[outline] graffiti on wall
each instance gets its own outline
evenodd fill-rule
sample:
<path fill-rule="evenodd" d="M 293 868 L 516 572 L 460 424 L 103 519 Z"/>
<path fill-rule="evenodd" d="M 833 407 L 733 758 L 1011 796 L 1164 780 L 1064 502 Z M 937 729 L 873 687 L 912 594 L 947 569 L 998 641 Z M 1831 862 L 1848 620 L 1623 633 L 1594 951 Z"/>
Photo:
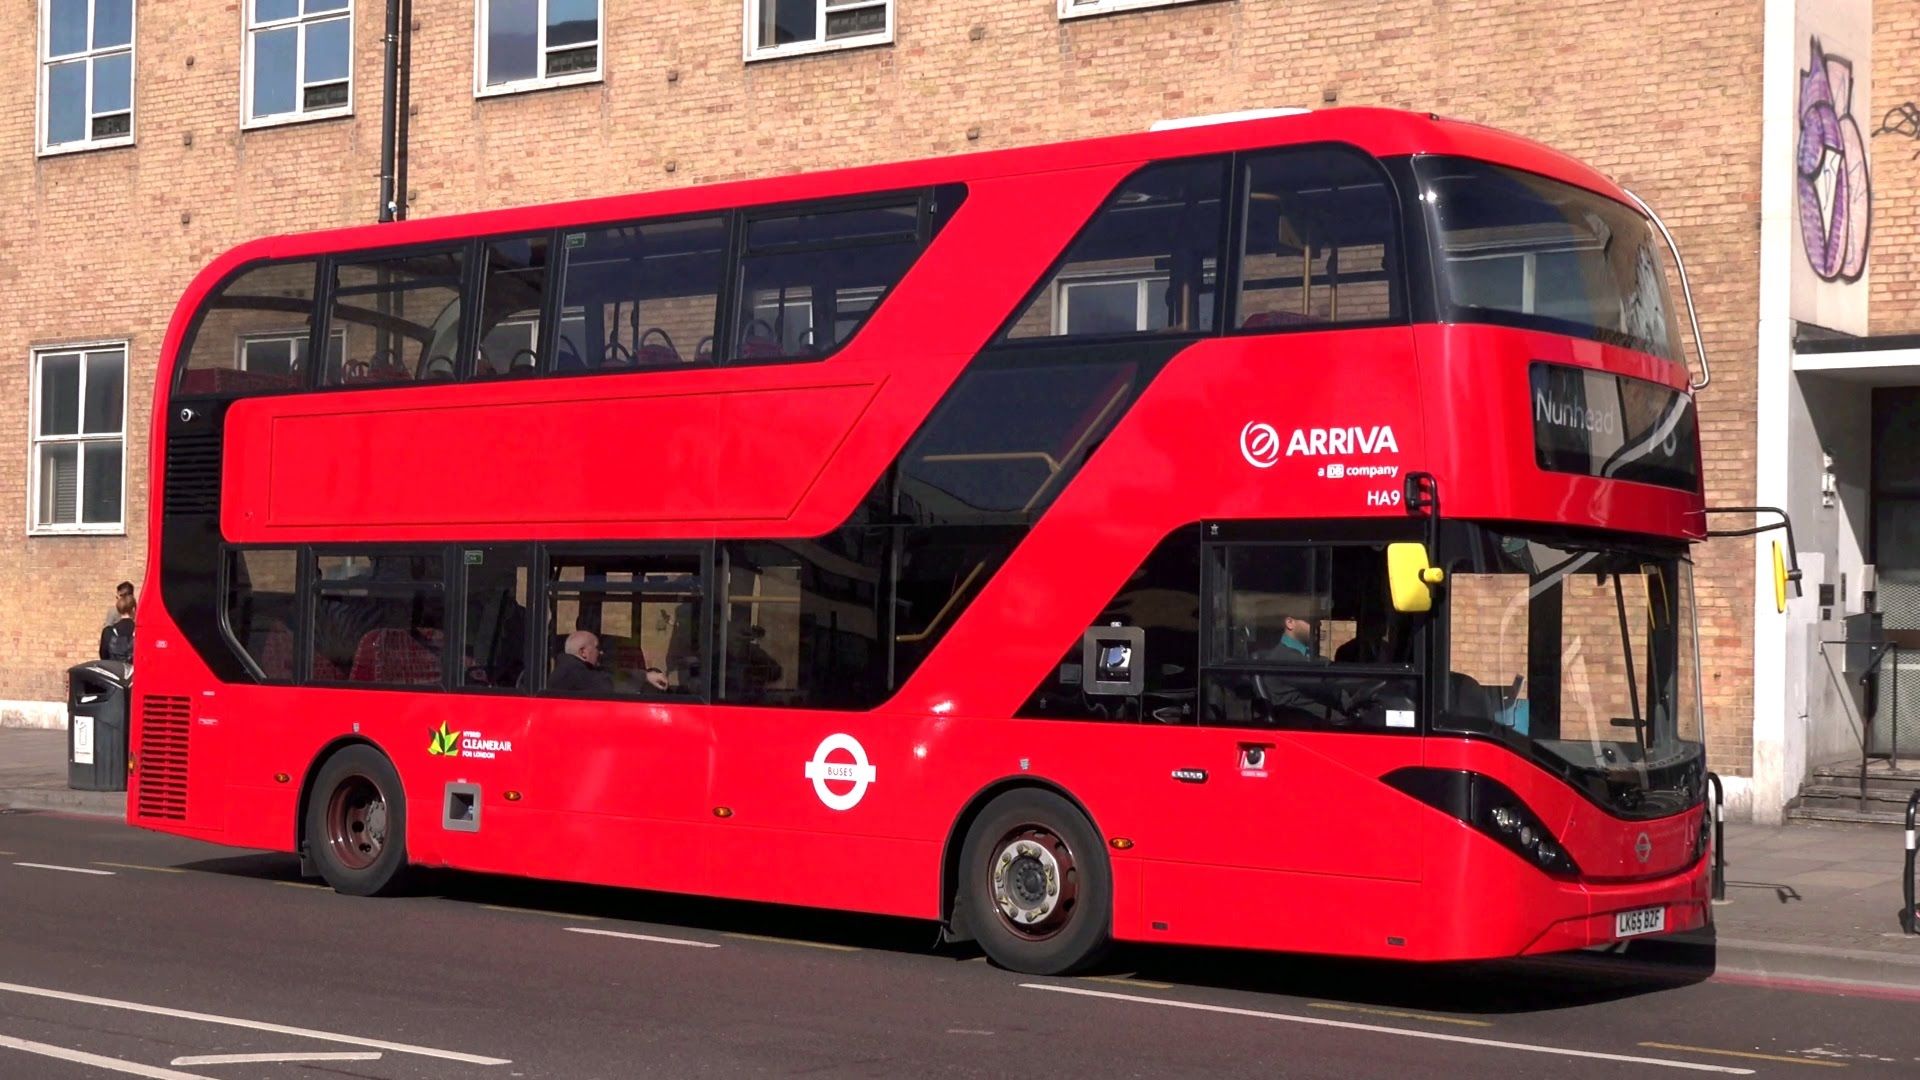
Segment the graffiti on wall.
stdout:
<path fill-rule="evenodd" d="M 1871 227 L 1871 186 L 1865 142 L 1852 112 L 1854 82 L 1852 61 L 1824 51 L 1818 36 L 1811 38 L 1808 67 L 1800 72 L 1799 135 L 1797 156 L 1799 217 L 1808 264 L 1823 281 L 1850 283 L 1859 281 L 1866 267 Z"/>
<path fill-rule="evenodd" d="M 1889 109 L 1883 118 L 1881 126 L 1871 133 L 1875 136 L 1890 134 L 1914 140 L 1920 142 L 1920 105 L 1909 101 Z M 1915 150 L 1913 157 L 1920 160 L 1920 150 Z"/>

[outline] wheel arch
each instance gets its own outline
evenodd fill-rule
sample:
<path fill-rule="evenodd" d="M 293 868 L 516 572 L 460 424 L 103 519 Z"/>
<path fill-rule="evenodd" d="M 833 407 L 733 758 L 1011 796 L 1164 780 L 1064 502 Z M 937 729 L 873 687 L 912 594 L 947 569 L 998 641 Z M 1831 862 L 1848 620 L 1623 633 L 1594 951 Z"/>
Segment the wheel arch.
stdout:
<path fill-rule="evenodd" d="M 319 871 L 313 865 L 306 846 L 306 834 L 309 802 L 318 773 L 332 757 L 348 747 L 359 745 L 365 746 L 384 757 L 398 776 L 400 772 L 391 754 L 371 738 L 358 734 L 337 737 L 320 748 L 310 761 L 301 780 L 295 814 L 295 850 L 300 860 L 302 874 L 311 876 Z M 402 776 L 403 797 L 405 784 Z"/>
<path fill-rule="evenodd" d="M 1105 835 L 1096 818 L 1083 801 L 1062 784 L 1049 778 L 1027 774 L 1013 774 L 989 782 L 971 797 L 956 816 L 943 845 L 941 860 L 940 924 L 943 940 L 954 942 L 971 941 L 973 935 L 956 903 L 962 853 L 967 833 L 988 805 L 1003 794 L 1022 789 L 1043 791 L 1061 797 L 1085 818 L 1097 838 L 1104 841 Z M 1110 863 L 1103 841 L 1097 857 Z"/>

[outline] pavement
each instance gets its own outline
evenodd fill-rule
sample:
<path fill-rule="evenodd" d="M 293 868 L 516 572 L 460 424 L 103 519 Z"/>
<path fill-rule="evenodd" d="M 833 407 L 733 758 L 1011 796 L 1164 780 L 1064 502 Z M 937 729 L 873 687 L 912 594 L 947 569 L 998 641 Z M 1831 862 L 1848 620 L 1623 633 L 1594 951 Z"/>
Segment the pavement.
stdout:
<path fill-rule="evenodd" d="M 1903 935 L 1898 924 L 1904 867 L 1904 831 L 1896 826 L 1814 822 L 1772 827 L 1726 823 L 1726 899 L 1714 906 L 1718 971 L 1730 978 L 1815 980 L 1843 985 L 1920 988 L 1920 936 Z M 48 810 L 125 819 L 125 792 L 77 792 L 67 787 L 66 732 L 0 727 L 0 810 Z"/>
<path fill-rule="evenodd" d="M 49 810 L 124 818 L 126 801 L 125 790 L 114 792 L 79 791 L 68 787 L 67 730 L 0 727 L 0 809 Z"/>

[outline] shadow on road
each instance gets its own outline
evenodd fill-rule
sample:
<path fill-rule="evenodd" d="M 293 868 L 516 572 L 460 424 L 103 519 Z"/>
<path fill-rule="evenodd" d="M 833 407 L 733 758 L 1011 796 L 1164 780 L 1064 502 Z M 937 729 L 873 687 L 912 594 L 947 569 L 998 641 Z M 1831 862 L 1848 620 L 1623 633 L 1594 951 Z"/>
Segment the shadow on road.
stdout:
<path fill-rule="evenodd" d="M 1633 942 L 1630 948 L 1562 954 L 1540 958 L 1469 963 L 1424 964 L 1157 946 L 1118 946 L 1094 974 L 1128 973 L 1140 979 L 1191 987 L 1312 998 L 1357 1005 L 1468 1015 L 1552 1011 L 1651 994 L 1703 981 L 1714 973 L 1716 948 L 1710 931 L 1687 938 Z M 440 870 L 416 870 L 410 875 L 402 903 L 449 903 L 516 908 L 549 915 L 597 919 L 600 929 L 619 930 L 621 922 L 633 922 L 636 933 L 661 928 L 768 936 L 871 950 L 969 960 L 981 955 L 971 944 L 942 944 L 932 922 Z M 286 854 L 259 854 L 203 860 L 179 866 L 190 871 L 274 881 L 300 881 L 298 859 Z"/>

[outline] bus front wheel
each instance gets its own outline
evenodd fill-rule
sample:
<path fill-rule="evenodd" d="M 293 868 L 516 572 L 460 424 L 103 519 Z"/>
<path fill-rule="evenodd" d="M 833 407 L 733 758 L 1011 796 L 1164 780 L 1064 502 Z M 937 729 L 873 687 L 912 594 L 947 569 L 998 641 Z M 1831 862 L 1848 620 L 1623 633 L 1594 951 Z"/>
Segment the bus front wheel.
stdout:
<path fill-rule="evenodd" d="M 397 889 L 405 864 L 405 799 L 398 775 L 386 757 L 370 746 L 358 745 L 343 748 L 325 762 L 315 780 L 306 809 L 305 838 L 307 852 L 328 884 L 340 893 L 359 896 L 384 895 Z"/>
<path fill-rule="evenodd" d="M 989 958 L 1002 967 L 1028 974 L 1053 975 L 1082 970 L 1098 961 L 1110 944 L 1111 878 L 1103 847 L 1092 825 L 1071 803 L 1054 793 L 1036 789 L 1019 789 L 999 796 L 985 807 L 967 833 L 962 858 L 964 878 L 960 896 L 968 926 Z"/>

